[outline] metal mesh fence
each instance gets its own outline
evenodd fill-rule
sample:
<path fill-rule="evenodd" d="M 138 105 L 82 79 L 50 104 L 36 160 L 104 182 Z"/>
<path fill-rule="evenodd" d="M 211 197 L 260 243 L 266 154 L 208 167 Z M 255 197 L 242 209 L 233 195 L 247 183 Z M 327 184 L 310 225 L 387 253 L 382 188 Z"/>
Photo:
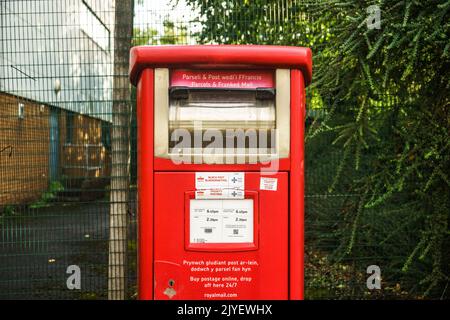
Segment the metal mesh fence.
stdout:
<path fill-rule="evenodd" d="M 133 1 L 95 0 L 0 0 L 0 299 L 98 299 L 117 298 L 132 299 L 136 297 L 136 138 L 135 90 L 128 82 L 128 52 L 131 45 L 216 43 L 218 38 L 224 43 L 279 43 L 283 36 L 295 41 L 297 24 L 308 21 L 308 11 L 323 10 L 324 6 L 305 0 L 302 14 L 292 9 L 291 1 L 267 1 L 264 6 L 243 10 L 239 14 L 222 17 L 235 22 L 232 31 L 220 20 L 206 22 L 198 7 L 191 7 L 184 1 L 134 1 L 134 17 L 126 9 Z M 350 214 L 362 196 L 361 190 L 351 190 L 352 181 L 358 179 L 341 159 L 345 156 L 340 148 L 332 144 L 335 138 L 333 132 L 314 133 L 315 129 L 332 114 L 340 114 L 335 121 L 345 121 L 347 105 L 331 106 L 326 97 L 320 105 L 308 111 L 306 153 L 306 234 L 305 295 L 307 299 L 374 298 L 417 298 L 421 294 L 415 284 L 418 278 L 415 274 L 400 272 L 405 258 L 397 253 L 414 249 L 415 231 L 408 226 L 413 208 L 396 207 L 405 195 L 395 196 L 390 204 L 380 209 L 365 212 L 364 224 L 352 232 L 363 238 L 371 232 L 371 242 L 355 244 L 352 254 L 347 253 L 343 239 L 351 239 L 352 228 L 344 235 L 341 227 L 353 223 Z M 390 266 L 383 269 L 383 290 L 369 291 L 366 286 L 366 269 L 368 265 Z M 72 264 L 82 269 L 81 289 L 69 289 L 68 279 Z M 203 6 L 239 6 L 242 1 L 204 1 Z M 384 220 L 383 227 L 370 228 L 371 219 Z M 308 106 L 315 103 L 313 93 L 308 92 Z M 371 121 L 385 121 L 381 113 Z M 334 183 L 338 171 L 343 172 L 338 183 Z M 254 32 L 247 34 L 241 31 L 253 28 Z M 386 98 L 387 105 L 395 103 Z"/>
<path fill-rule="evenodd" d="M 0 260 L 0 297 L 10 299 L 20 298 L 43 299 L 101 299 L 131 297 L 134 293 L 136 266 L 135 250 L 136 246 L 135 184 L 130 179 L 130 154 L 137 152 L 129 148 L 132 108 L 127 70 L 133 17 L 113 1 L 45 1 L 1 1 L 0 100 L 0 146 L 2 150 L 0 162 L 0 227 L 1 231 Z M 82 272 L 80 291 L 75 280 L 70 290 L 67 280 L 74 270 L 69 266 L 77 266 Z M 127 18 L 116 18 L 116 10 L 121 10 L 121 17 Z M 129 253 L 129 259 L 124 259 L 123 252 Z"/>

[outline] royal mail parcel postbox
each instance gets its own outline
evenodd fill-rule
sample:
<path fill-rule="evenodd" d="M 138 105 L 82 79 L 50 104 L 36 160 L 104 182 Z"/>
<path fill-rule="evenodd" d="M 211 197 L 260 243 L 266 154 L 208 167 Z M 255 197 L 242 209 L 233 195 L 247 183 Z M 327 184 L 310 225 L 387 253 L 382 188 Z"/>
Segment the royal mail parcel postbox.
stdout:
<path fill-rule="evenodd" d="M 141 46 L 132 48 L 130 62 L 130 79 L 137 88 L 138 135 L 138 198 L 139 202 L 138 281 L 140 299 L 303 299 L 304 187 L 304 142 L 305 86 L 310 83 L 312 75 L 311 52 L 308 48 L 268 46 L 209 45 L 205 46 Z"/>

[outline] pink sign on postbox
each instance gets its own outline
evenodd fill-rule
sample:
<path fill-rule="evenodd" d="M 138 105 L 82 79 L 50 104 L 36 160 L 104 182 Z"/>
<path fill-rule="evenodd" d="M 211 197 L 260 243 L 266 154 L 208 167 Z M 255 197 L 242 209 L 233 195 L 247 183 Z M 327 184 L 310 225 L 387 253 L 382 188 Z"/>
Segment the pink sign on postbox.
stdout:
<path fill-rule="evenodd" d="M 267 70 L 241 70 L 237 71 L 225 70 L 194 70 L 176 69 L 171 72 L 171 77 L 170 84 L 172 87 L 177 86 L 181 86 L 195 88 L 213 88 L 228 89 L 226 88 L 241 89 L 272 88 L 274 87 L 274 78 L 273 71 Z"/>

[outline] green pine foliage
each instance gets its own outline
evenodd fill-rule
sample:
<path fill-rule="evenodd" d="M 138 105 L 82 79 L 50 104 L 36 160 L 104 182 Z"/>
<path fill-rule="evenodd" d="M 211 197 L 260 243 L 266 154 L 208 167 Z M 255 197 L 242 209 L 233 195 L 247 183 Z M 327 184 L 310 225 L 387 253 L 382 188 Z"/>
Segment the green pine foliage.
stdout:
<path fill-rule="evenodd" d="M 383 271 L 383 281 L 402 284 L 412 295 L 439 298 L 449 296 L 450 254 L 449 218 L 450 214 L 450 103 L 449 99 L 450 79 L 450 0 L 411 1 L 407 0 L 350 1 L 214 0 L 186 0 L 202 14 L 198 21 L 203 26 L 197 37 L 201 43 L 267 44 L 307 46 L 312 48 L 314 57 L 313 85 L 307 90 L 310 100 L 309 108 L 323 108 L 326 116 L 314 120 L 307 132 L 307 149 L 311 163 L 308 167 L 319 180 L 323 167 L 330 166 L 322 156 L 311 160 L 321 143 L 327 144 L 328 155 L 338 155 L 332 167 L 335 173 L 333 177 L 322 177 L 325 185 L 318 189 L 325 193 L 325 198 L 344 194 L 332 209 L 323 207 L 310 217 L 316 224 L 333 221 L 320 237 L 310 237 L 311 241 L 322 241 L 334 249 L 331 254 L 337 259 L 380 257 L 374 264 L 379 264 Z M 368 8 L 376 4 L 381 10 L 381 24 L 379 29 L 368 27 Z M 310 192 L 321 183 L 309 185 Z"/>

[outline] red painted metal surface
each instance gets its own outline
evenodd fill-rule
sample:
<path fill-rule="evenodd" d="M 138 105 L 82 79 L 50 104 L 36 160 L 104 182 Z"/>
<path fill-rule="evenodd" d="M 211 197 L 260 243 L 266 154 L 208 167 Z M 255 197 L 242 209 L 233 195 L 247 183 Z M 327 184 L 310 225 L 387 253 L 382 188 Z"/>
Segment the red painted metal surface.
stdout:
<path fill-rule="evenodd" d="M 165 46 L 161 47 L 138 47 L 132 49 L 130 75 L 133 82 L 137 83 L 138 113 L 138 198 L 139 202 L 138 269 L 139 299 L 145 299 L 196 299 L 304 299 L 304 140 L 305 95 L 304 86 L 311 81 L 311 53 L 309 49 L 288 47 L 262 46 Z M 154 67 L 202 69 L 271 70 L 282 67 L 291 69 L 291 86 L 290 127 L 290 154 L 288 158 L 279 160 L 278 166 L 269 168 L 268 164 L 246 164 L 226 165 L 188 164 L 176 165 L 169 159 L 155 158 L 153 149 Z M 189 200 L 195 189 L 195 173 L 207 171 L 245 172 L 245 190 L 255 203 L 254 244 L 228 243 L 217 246 L 187 245 L 189 228 Z M 227 287 L 227 283 L 235 283 L 221 278 L 214 287 L 204 287 L 189 277 L 208 277 L 207 271 L 194 271 L 182 261 L 201 261 L 202 259 L 231 261 L 256 261 L 259 266 L 251 268 L 247 275 L 252 281 L 239 281 L 235 287 Z M 259 190 L 259 183 L 262 176 L 278 178 L 278 191 Z M 276 170 L 275 175 L 270 175 L 263 170 Z"/>
<path fill-rule="evenodd" d="M 185 221 L 188 209 L 185 205 L 185 192 L 195 190 L 195 172 L 156 172 L 155 177 L 155 243 L 155 280 L 154 295 L 155 299 L 169 299 L 170 287 L 174 290 L 172 299 L 288 299 L 288 174 L 283 171 L 269 177 L 278 178 L 278 192 L 259 190 L 260 174 L 255 172 L 245 172 L 245 190 L 258 194 L 254 215 L 259 218 L 259 226 L 256 231 L 258 240 L 258 250 L 240 250 L 238 245 L 233 251 L 223 250 L 219 247 L 209 251 L 191 249 L 186 250 Z M 214 263 L 225 262 L 225 265 L 207 265 L 208 261 Z M 216 270 L 215 267 L 226 267 L 231 269 Z M 205 287 L 208 282 L 211 286 Z M 230 267 L 240 268 L 234 270 Z M 237 281 L 230 280 L 235 277 Z"/>
<path fill-rule="evenodd" d="M 311 82 L 312 74 L 312 54 L 310 48 L 283 46 L 251 45 L 184 45 L 180 46 L 172 45 L 164 46 L 139 46 L 131 48 L 130 57 L 130 79 L 133 84 L 136 84 L 142 70 L 146 68 L 168 67 L 169 68 L 191 68 L 196 69 L 200 68 L 239 69 L 252 69 L 256 68 L 269 69 L 281 68 L 294 69 L 299 69 L 303 72 L 306 85 Z"/>
<path fill-rule="evenodd" d="M 300 70 L 291 70 L 291 77 L 291 155 L 290 183 L 289 190 L 290 197 L 289 218 L 289 232 L 290 236 L 289 243 L 290 252 L 289 275 L 290 282 L 289 297 L 292 300 L 304 299 L 304 126 L 305 96 L 303 76 Z"/>
<path fill-rule="evenodd" d="M 142 72 L 137 89 L 137 107 L 138 143 L 138 216 L 139 220 L 138 227 L 138 293 L 139 299 L 153 299 L 153 196 L 153 112 L 153 108 L 154 74 L 153 69 L 147 69 Z"/>
<path fill-rule="evenodd" d="M 158 158 L 154 158 L 154 170 L 159 171 L 259 171 L 263 172 L 280 171 L 285 171 L 289 170 L 290 166 L 290 158 L 278 159 L 276 164 L 271 163 L 267 164 L 258 163 L 252 164 L 236 164 L 232 165 L 226 164 L 177 164 L 173 163 L 171 159 Z"/>

